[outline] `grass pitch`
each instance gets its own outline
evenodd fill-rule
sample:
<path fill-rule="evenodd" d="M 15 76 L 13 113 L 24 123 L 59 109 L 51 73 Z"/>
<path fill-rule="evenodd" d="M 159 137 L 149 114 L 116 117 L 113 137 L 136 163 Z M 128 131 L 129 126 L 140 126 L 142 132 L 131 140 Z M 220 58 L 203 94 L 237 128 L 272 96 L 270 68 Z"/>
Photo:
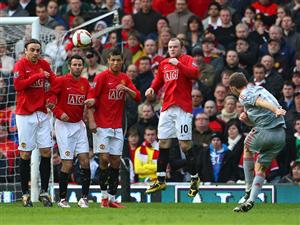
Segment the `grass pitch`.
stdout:
<path fill-rule="evenodd" d="M 98 204 L 90 204 L 90 208 L 86 209 L 80 209 L 74 203 L 70 209 L 60 209 L 56 205 L 52 208 L 43 208 L 41 204 L 34 204 L 35 208 L 23 208 L 19 202 L 14 204 L 0 204 L 0 225 L 58 225 L 93 225 L 99 224 L 104 225 L 108 224 L 123 225 L 166 225 L 164 224 L 177 225 L 199 224 L 202 225 L 211 224 L 215 225 L 219 224 L 242 225 L 296 225 L 300 224 L 300 204 L 256 204 L 252 210 L 247 213 L 235 213 L 231 211 L 235 206 L 235 204 L 221 204 L 203 203 L 199 204 L 185 203 L 152 203 L 148 204 L 142 203 L 127 203 L 125 209 L 116 209 L 112 208 L 104 209 L 100 208 Z"/>

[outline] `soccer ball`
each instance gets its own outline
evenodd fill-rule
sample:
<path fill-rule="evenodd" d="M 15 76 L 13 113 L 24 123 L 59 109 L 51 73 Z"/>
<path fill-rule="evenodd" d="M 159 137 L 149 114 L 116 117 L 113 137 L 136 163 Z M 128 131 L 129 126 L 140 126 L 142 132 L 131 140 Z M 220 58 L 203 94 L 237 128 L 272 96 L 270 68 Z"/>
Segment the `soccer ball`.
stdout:
<path fill-rule="evenodd" d="M 87 30 L 81 29 L 79 30 L 78 30 L 73 34 L 72 41 L 74 45 L 74 46 L 79 47 L 86 47 L 90 45 L 92 41 L 91 35 Z"/>

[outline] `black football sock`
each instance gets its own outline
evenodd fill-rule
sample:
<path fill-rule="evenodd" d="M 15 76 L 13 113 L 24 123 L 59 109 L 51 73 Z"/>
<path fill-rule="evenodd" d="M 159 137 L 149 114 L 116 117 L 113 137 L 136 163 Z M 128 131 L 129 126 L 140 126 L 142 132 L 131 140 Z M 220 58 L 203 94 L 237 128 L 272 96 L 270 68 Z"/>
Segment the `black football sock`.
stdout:
<path fill-rule="evenodd" d="M 107 192 L 111 195 L 116 195 L 119 181 L 119 169 L 114 169 L 116 168 L 109 167 L 109 175 L 108 180 L 109 188 L 109 192 Z"/>
<path fill-rule="evenodd" d="M 80 171 L 81 182 L 82 188 L 82 196 L 83 198 L 87 198 L 89 193 L 90 181 L 90 177 L 91 173 L 89 167 L 88 169 L 84 168 L 81 168 Z"/>
<path fill-rule="evenodd" d="M 48 187 L 50 175 L 51 169 L 51 158 L 49 157 L 41 157 L 40 166 L 39 166 L 41 181 L 41 192 L 46 192 L 48 191 Z"/>
<path fill-rule="evenodd" d="M 20 161 L 20 172 L 21 184 L 22 194 L 29 194 L 29 185 L 28 185 L 30 178 L 30 160 L 25 160 L 21 158 Z"/>
<path fill-rule="evenodd" d="M 101 169 L 100 167 L 99 178 L 100 176 L 99 180 L 100 184 L 100 189 L 105 191 L 107 190 L 108 180 L 108 168 L 104 169 Z"/>
<path fill-rule="evenodd" d="M 69 174 L 61 171 L 60 173 L 59 186 L 59 193 L 60 199 L 66 199 L 67 191 L 68 182 L 69 178 Z"/>
<path fill-rule="evenodd" d="M 197 172 L 198 172 L 197 169 L 196 157 L 194 151 L 194 150 L 195 149 L 192 148 L 188 149 L 185 153 L 185 154 L 187 161 L 188 172 L 191 174 L 192 180 L 193 178 L 198 179 Z"/>
<path fill-rule="evenodd" d="M 157 172 L 158 180 L 160 183 L 165 182 L 166 175 L 166 171 L 167 165 L 169 162 L 169 148 L 160 148 L 159 153 L 160 151 L 159 156 L 157 162 Z"/>

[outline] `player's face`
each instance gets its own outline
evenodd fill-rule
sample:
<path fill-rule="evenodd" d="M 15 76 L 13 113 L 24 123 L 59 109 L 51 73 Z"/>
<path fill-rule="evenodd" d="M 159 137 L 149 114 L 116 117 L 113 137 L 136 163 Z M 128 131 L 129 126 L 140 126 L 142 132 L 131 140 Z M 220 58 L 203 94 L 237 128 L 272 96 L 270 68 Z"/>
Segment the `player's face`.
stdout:
<path fill-rule="evenodd" d="M 25 50 L 25 54 L 28 60 L 32 62 L 32 63 L 36 63 L 38 60 L 40 56 L 41 50 L 41 46 L 39 44 L 35 43 L 30 43 L 32 44 L 28 44 L 26 49 Z"/>
<path fill-rule="evenodd" d="M 82 60 L 78 59 L 72 59 L 70 66 L 69 65 L 70 72 L 73 76 L 77 78 L 81 76 L 82 71 L 84 67 Z"/>
<path fill-rule="evenodd" d="M 171 58 L 177 57 L 181 55 L 182 51 L 182 47 L 179 40 L 172 40 L 174 41 L 169 41 L 168 47 L 168 51 Z"/>
<path fill-rule="evenodd" d="M 110 70 L 114 73 L 119 73 L 121 70 L 123 62 L 121 55 L 113 55 L 109 57 L 108 62 Z"/>

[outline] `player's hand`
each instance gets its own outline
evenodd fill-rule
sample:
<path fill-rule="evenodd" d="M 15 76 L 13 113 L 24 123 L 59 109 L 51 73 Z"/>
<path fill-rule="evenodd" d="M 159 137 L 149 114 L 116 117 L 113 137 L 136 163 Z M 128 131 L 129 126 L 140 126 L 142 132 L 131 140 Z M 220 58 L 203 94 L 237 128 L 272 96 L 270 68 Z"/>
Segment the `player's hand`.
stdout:
<path fill-rule="evenodd" d="M 275 112 L 276 117 L 282 116 L 286 115 L 286 110 L 282 109 L 283 108 L 278 108 Z"/>
<path fill-rule="evenodd" d="M 84 104 L 88 106 L 88 107 L 92 107 L 95 103 L 95 99 L 93 98 L 89 98 L 91 99 L 86 99 L 84 102 Z"/>
<path fill-rule="evenodd" d="M 169 61 L 169 63 L 175 66 L 177 66 L 179 62 L 177 58 L 170 58 Z"/>
<path fill-rule="evenodd" d="M 151 97 L 154 96 L 155 93 L 153 88 L 148 88 L 145 93 L 146 98 L 147 97 Z"/>
<path fill-rule="evenodd" d="M 248 121 L 248 117 L 246 112 L 242 112 L 239 117 L 239 121 L 240 120 L 243 122 L 247 122 Z"/>
<path fill-rule="evenodd" d="M 46 79 L 47 77 L 47 80 L 50 76 L 50 73 L 49 73 L 46 71 L 44 71 L 44 75 Z"/>
<path fill-rule="evenodd" d="M 65 121 L 63 122 L 67 122 L 69 120 L 69 116 L 65 113 L 63 113 L 60 118 L 60 120 Z"/>
<path fill-rule="evenodd" d="M 118 91 L 122 91 L 126 92 L 128 89 L 124 84 L 120 84 L 116 86 L 116 88 Z"/>
<path fill-rule="evenodd" d="M 97 128 L 96 130 L 97 127 L 95 122 L 89 122 L 89 128 L 92 133 L 97 133 Z"/>
<path fill-rule="evenodd" d="M 55 104 L 53 103 L 48 102 L 47 104 L 46 102 L 46 107 L 50 109 L 51 110 L 53 110 L 55 108 Z"/>

